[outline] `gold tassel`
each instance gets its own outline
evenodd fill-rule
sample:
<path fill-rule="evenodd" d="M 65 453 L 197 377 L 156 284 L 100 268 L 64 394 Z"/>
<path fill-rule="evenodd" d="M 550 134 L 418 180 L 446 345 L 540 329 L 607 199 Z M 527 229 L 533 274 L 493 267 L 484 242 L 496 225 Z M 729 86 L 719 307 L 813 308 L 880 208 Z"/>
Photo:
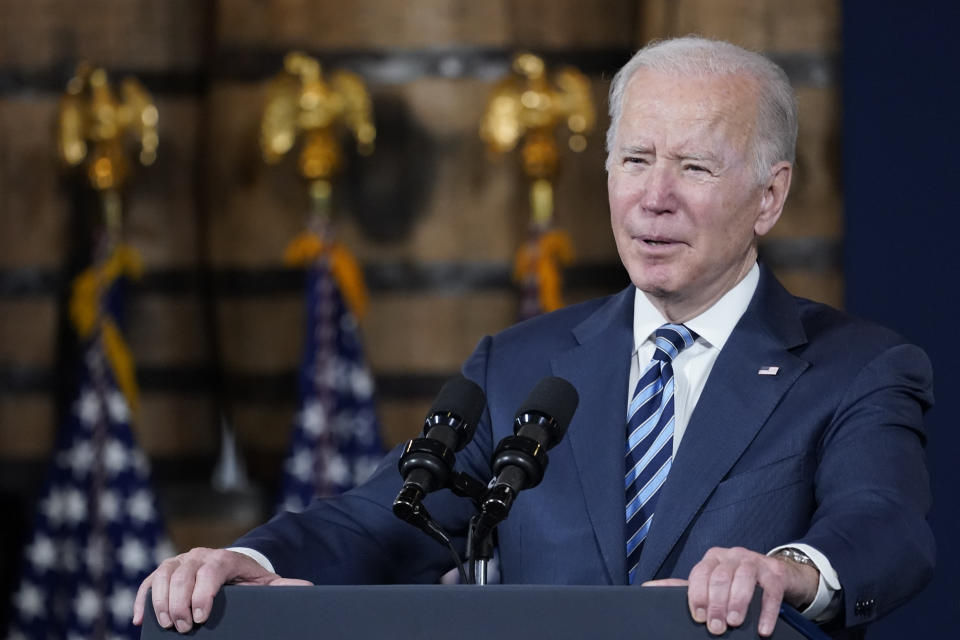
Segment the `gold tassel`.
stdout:
<path fill-rule="evenodd" d="M 300 267 L 304 267 L 310 264 L 320 257 L 325 252 L 325 246 L 323 240 L 317 235 L 311 232 L 305 231 L 296 236 L 287 246 L 284 253 L 284 263 L 289 266 Z"/>
<path fill-rule="evenodd" d="M 287 265 L 305 267 L 325 255 L 329 257 L 331 274 L 340 289 L 346 304 L 355 317 L 361 319 L 366 311 L 368 299 L 361 268 L 351 252 L 339 242 L 326 243 L 315 233 L 307 231 L 300 234 L 289 244 L 284 253 L 284 261 Z"/>
<path fill-rule="evenodd" d="M 124 276 L 134 279 L 139 278 L 142 272 L 142 261 L 136 250 L 125 245 L 118 245 L 104 263 L 87 268 L 75 278 L 69 303 L 69 316 L 80 339 L 89 339 L 99 327 L 108 363 L 132 411 L 136 411 L 138 404 L 138 393 L 132 355 L 115 321 L 102 311 L 102 296 L 119 277 Z"/>
<path fill-rule="evenodd" d="M 102 322 L 101 331 L 106 356 L 118 385 L 125 397 L 132 412 L 136 413 L 139 406 L 139 397 L 132 355 L 129 348 L 113 320 L 107 318 Z"/>
<path fill-rule="evenodd" d="M 571 263 L 573 259 L 573 244 L 568 233 L 558 230 L 552 230 L 542 234 L 534 242 L 528 243 L 518 250 L 514 267 L 514 279 L 520 283 L 530 277 L 535 278 L 537 283 L 540 306 L 544 312 L 549 312 L 563 307 L 561 292 L 561 281 L 560 268 Z"/>

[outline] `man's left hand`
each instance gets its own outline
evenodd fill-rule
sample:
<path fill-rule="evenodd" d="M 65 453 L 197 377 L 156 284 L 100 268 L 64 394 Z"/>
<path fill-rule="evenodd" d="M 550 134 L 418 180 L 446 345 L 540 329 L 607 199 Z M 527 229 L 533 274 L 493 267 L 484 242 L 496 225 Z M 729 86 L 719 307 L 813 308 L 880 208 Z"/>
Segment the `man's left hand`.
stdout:
<path fill-rule="evenodd" d="M 768 556 L 743 548 L 714 548 L 708 550 L 701 561 L 693 567 L 687 580 L 669 579 L 646 582 L 643 586 L 687 586 L 690 611 L 694 620 L 706 624 L 711 634 L 719 635 L 725 632 L 728 626 L 736 627 L 742 624 L 757 584 L 762 588 L 762 602 L 758 628 L 759 635 L 766 637 L 772 635 L 782 601 L 802 609 L 815 599 L 819 583 L 819 573 L 814 567 Z"/>

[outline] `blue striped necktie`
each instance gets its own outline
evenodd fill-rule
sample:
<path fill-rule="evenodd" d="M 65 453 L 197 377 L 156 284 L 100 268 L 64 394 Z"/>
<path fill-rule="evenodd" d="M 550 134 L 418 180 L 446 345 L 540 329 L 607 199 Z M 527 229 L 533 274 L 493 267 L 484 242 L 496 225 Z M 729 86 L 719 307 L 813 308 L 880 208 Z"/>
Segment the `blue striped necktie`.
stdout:
<path fill-rule="evenodd" d="M 672 361 L 683 349 L 692 345 L 697 335 L 681 324 L 665 324 L 655 331 L 655 350 L 653 358 L 639 378 L 628 409 L 625 488 L 626 492 L 626 549 L 629 583 L 634 582 L 644 541 L 649 531 L 660 490 L 668 475 L 673 457 L 674 411 L 674 381 Z"/>

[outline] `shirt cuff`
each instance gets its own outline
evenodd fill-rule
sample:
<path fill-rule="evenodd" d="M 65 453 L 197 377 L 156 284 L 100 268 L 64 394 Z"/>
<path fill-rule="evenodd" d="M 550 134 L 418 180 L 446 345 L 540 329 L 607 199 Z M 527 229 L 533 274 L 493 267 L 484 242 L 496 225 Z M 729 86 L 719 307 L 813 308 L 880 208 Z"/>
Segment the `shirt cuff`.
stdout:
<path fill-rule="evenodd" d="M 272 564 L 262 553 L 253 549 L 244 547 L 230 547 L 225 550 L 236 552 L 249 557 L 255 561 L 266 570 L 272 573 L 276 573 Z"/>
<path fill-rule="evenodd" d="M 817 622 L 824 622 L 833 618 L 838 613 L 840 600 L 839 595 L 841 588 L 838 575 L 825 555 L 815 548 L 803 543 L 793 543 L 779 546 L 768 552 L 767 556 L 772 556 L 781 550 L 788 548 L 792 548 L 802 552 L 808 556 L 819 571 L 819 581 L 817 593 L 812 603 L 799 613 L 807 619 Z"/>

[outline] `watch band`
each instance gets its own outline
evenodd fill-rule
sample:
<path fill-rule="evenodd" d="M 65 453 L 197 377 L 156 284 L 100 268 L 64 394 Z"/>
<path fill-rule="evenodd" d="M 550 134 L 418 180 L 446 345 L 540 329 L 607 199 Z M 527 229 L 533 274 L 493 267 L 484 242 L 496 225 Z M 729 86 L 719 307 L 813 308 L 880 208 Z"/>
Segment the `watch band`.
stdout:
<path fill-rule="evenodd" d="M 807 565 L 816 568 L 816 565 L 811 558 L 801 551 L 794 548 L 785 548 L 778 551 L 775 556 L 800 564 Z"/>

